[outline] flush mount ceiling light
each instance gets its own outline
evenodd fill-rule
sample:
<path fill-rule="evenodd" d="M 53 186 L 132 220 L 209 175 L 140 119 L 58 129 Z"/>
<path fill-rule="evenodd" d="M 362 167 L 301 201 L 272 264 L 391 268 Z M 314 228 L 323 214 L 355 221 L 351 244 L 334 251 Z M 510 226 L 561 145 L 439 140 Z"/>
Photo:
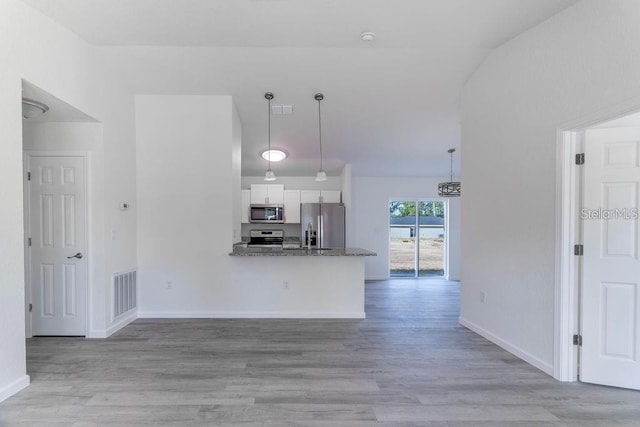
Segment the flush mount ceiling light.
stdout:
<path fill-rule="evenodd" d="M 280 149 L 272 149 L 270 150 L 265 150 L 260 153 L 260 156 L 264 159 L 272 162 L 276 162 L 281 161 L 287 158 L 289 154 L 285 151 Z"/>
<path fill-rule="evenodd" d="M 452 154 L 456 151 L 453 147 L 447 151 L 450 155 L 451 162 L 450 167 L 450 181 L 441 183 L 438 184 L 438 192 L 439 196 L 446 197 L 459 197 L 461 194 L 461 182 L 454 182 L 452 179 Z"/>
<path fill-rule="evenodd" d="M 323 168 L 323 162 L 322 141 L 322 137 L 321 114 L 321 102 L 324 98 L 324 96 L 321 92 L 314 95 L 314 99 L 318 102 L 318 112 L 319 134 L 320 161 L 320 168 L 316 176 L 315 181 L 326 181 L 327 177 L 326 173 Z"/>
<path fill-rule="evenodd" d="M 268 115 L 268 145 L 267 152 L 271 151 L 270 141 L 271 127 L 271 101 L 274 97 L 273 93 L 268 92 L 264 95 L 268 102 L 268 107 L 267 111 Z M 272 181 L 276 180 L 275 174 L 271 169 L 271 155 L 268 159 L 268 168 L 265 174 L 264 181 Z"/>
<path fill-rule="evenodd" d="M 49 110 L 49 107 L 43 103 L 33 100 L 26 98 L 22 98 L 22 114 L 24 119 L 29 119 L 37 117 L 45 113 Z"/>

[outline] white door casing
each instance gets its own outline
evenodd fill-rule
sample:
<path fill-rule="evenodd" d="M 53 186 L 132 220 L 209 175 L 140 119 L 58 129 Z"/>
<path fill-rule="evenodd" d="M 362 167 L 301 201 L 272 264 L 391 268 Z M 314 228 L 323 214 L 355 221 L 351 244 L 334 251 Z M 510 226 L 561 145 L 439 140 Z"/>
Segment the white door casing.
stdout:
<path fill-rule="evenodd" d="M 582 219 L 584 252 L 583 259 L 583 276 L 581 294 L 581 319 L 582 341 L 580 371 L 580 380 L 586 382 L 635 389 L 640 389 L 640 262 L 638 255 L 639 228 L 638 223 L 638 202 L 640 194 L 640 128 L 588 129 L 585 139 L 585 159 Z"/>
<path fill-rule="evenodd" d="M 60 156 L 28 155 L 28 169 L 30 173 L 28 205 L 28 224 L 31 241 L 29 263 L 30 300 L 33 305 L 31 316 L 32 335 L 86 335 L 87 297 L 87 238 L 86 160 L 84 156 Z M 82 254 L 82 258 L 73 258 L 78 253 Z"/>

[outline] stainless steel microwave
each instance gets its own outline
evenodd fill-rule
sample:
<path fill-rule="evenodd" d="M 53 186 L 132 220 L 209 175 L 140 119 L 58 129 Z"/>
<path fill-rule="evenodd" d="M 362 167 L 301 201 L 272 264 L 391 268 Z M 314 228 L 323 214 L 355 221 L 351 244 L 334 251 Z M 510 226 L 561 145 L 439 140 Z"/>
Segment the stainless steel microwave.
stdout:
<path fill-rule="evenodd" d="M 280 204 L 251 204 L 250 207 L 250 223 L 284 223 L 284 206 Z"/>

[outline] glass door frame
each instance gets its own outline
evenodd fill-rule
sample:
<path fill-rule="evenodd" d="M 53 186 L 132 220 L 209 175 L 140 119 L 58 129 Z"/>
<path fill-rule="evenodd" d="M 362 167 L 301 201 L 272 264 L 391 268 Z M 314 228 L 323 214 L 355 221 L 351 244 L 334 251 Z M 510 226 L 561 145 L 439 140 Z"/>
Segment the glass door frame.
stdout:
<path fill-rule="evenodd" d="M 449 206 L 448 199 L 444 198 L 411 198 L 393 197 L 388 200 L 386 208 L 387 210 L 388 256 L 389 261 L 388 270 L 390 279 L 443 279 L 448 280 L 449 268 Z M 416 208 L 416 212 L 414 225 L 415 229 L 414 262 L 414 276 L 391 276 L 391 235 L 391 214 L 389 210 L 390 203 L 395 201 L 410 202 L 415 203 Z M 443 274 L 436 276 L 420 276 L 419 264 L 420 254 L 420 240 L 419 207 L 422 202 L 426 203 L 431 202 L 439 202 L 443 203 L 444 215 L 444 238 L 443 261 Z"/>

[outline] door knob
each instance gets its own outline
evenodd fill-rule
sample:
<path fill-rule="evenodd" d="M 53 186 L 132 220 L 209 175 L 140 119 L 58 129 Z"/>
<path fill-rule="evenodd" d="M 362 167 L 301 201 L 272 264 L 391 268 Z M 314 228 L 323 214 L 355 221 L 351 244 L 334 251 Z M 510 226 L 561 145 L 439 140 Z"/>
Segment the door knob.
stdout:
<path fill-rule="evenodd" d="M 83 257 L 83 254 L 80 252 L 76 253 L 76 254 L 72 256 L 68 256 L 67 259 L 75 258 L 80 259 L 84 258 Z"/>

